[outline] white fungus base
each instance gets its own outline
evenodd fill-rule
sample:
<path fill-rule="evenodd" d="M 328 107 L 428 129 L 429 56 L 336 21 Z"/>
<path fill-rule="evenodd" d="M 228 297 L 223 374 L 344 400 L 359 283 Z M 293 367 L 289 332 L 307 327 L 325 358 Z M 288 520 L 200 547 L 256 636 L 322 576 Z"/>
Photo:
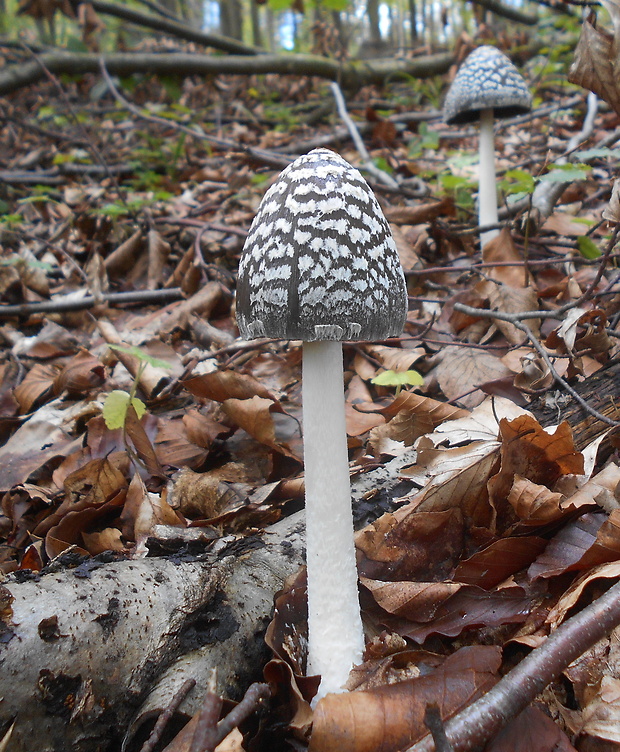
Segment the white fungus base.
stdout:
<path fill-rule="evenodd" d="M 496 185 L 494 135 L 493 128 L 494 116 L 493 109 L 481 110 L 480 127 L 479 154 L 479 192 L 478 196 L 479 208 L 479 226 L 483 226 L 498 223 L 497 190 Z M 480 235 L 481 248 L 498 235 L 499 231 L 495 229 L 485 232 Z"/>
<path fill-rule="evenodd" d="M 320 674 L 322 678 L 315 702 L 328 693 L 341 691 L 353 665 L 361 662 L 364 644 L 359 604 L 351 506 L 351 498 L 345 425 L 342 342 L 319 341 L 303 344 L 303 411 L 306 511 L 306 534 L 308 589 L 308 625 L 309 637 L 307 674 Z"/>

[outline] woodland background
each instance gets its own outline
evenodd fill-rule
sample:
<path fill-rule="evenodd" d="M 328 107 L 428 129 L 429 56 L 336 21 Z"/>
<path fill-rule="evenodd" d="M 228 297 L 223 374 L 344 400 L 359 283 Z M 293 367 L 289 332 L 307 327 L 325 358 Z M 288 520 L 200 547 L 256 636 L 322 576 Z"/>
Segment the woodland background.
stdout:
<path fill-rule="evenodd" d="M 403 0 L 136 1 L 4 0 L 0 3 L 0 582 L 0 748 L 4 750 L 298 750 L 351 752 L 450 749 L 605 752 L 620 748 L 619 598 L 613 596 L 620 573 L 620 470 L 618 462 L 618 274 L 619 4 Z M 320 145 L 334 149 L 364 172 L 392 228 L 409 287 L 409 312 L 403 336 L 378 343 L 344 343 L 346 406 L 362 606 L 369 645 L 347 693 L 308 705 L 317 679 L 304 676 L 303 487 L 299 342 L 240 340 L 234 314 L 236 271 L 246 233 L 265 190 L 292 159 Z M 476 218 L 477 128 L 445 126 L 440 105 L 459 63 L 479 43 L 497 44 L 519 67 L 533 94 L 533 112 L 495 126 L 501 234 L 481 249 Z M 499 681 L 509 704 L 499 713 L 491 689 Z M 470 707 L 477 697 L 489 702 L 482 713 Z"/>

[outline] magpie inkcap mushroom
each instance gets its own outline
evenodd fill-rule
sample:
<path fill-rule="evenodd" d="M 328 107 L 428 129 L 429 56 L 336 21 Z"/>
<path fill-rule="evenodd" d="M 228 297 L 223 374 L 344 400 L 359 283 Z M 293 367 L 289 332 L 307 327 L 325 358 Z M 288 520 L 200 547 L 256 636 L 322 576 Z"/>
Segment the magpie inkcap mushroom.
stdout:
<path fill-rule="evenodd" d="M 302 386 L 306 512 L 306 552 L 308 591 L 308 673 L 322 675 L 316 701 L 328 693 L 342 691 L 352 666 L 362 661 L 364 641 L 358 594 L 344 402 L 342 340 L 383 339 L 402 332 L 407 310 L 407 296 L 403 272 L 391 231 L 376 199 L 362 175 L 337 154 L 325 149 L 317 149 L 289 164 L 264 196 L 249 232 L 240 261 L 237 291 L 237 322 L 243 338 L 267 337 L 303 340 Z"/>
<path fill-rule="evenodd" d="M 518 70 L 506 55 L 493 46 L 484 45 L 471 52 L 459 69 L 444 101 L 443 113 L 444 121 L 450 125 L 471 123 L 479 120 L 482 110 L 493 109 L 495 118 L 508 118 L 529 112 L 531 108 L 532 98 L 525 81 Z"/>
<path fill-rule="evenodd" d="M 326 149 L 316 149 L 289 165 L 265 194 L 248 234 L 239 267 L 237 294 L 237 320 L 241 336 L 247 339 L 263 336 L 307 341 L 324 340 L 377 340 L 400 334 L 404 324 L 407 302 L 403 273 L 390 228 L 373 193 L 360 173 L 336 153 Z"/>
<path fill-rule="evenodd" d="M 466 59 L 458 71 L 445 99 L 443 111 L 446 124 L 462 124 L 480 120 L 479 161 L 479 193 L 478 198 L 479 226 L 497 225 L 498 217 L 493 124 L 495 118 L 505 118 L 528 112 L 531 108 L 531 96 L 524 80 L 509 58 L 494 47 L 486 45 L 474 50 Z M 498 234 L 498 229 L 491 229 L 480 234 L 481 248 Z"/>

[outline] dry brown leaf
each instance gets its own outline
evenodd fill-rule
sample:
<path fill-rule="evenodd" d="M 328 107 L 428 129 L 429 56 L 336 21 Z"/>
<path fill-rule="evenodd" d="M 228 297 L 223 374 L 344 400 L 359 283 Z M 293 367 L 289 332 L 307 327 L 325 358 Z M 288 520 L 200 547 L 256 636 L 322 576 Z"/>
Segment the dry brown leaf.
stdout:
<path fill-rule="evenodd" d="M 565 733 L 550 717 L 536 707 L 530 706 L 509 722 L 485 748 L 485 752 L 576 752 Z"/>
<path fill-rule="evenodd" d="M 403 411 L 407 411 L 420 416 L 428 416 L 435 427 L 445 422 L 469 416 L 469 411 L 433 399 L 416 393 L 404 390 L 397 396 L 396 396 L 392 403 L 380 411 L 387 417 L 392 417 Z"/>
<path fill-rule="evenodd" d="M 129 486 L 124 507 L 120 518 L 124 537 L 129 540 L 134 540 L 136 544 L 134 555 L 138 557 L 145 556 L 148 552 L 146 542 L 156 525 L 160 524 L 174 526 L 184 526 L 184 522 L 181 518 L 169 505 L 163 496 L 148 492 L 137 472 L 133 477 Z"/>
<path fill-rule="evenodd" d="M 169 500 L 172 507 L 179 510 L 186 518 L 207 520 L 215 517 L 230 509 L 231 496 L 238 502 L 242 501 L 238 494 L 234 493 L 228 484 L 235 483 L 245 483 L 247 477 L 243 466 L 236 463 L 227 463 L 221 467 L 205 473 L 197 473 L 185 468 L 175 477 L 173 486 L 170 491 Z"/>
<path fill-rule="evenodd" d="M 531 415 L 523 415 L 510 421 L 503 418 L 500 423 L 500 433 L 502 441 L 500 470 L 489 482 L 488 486 L 491 502 L 498 515 L 497 523 L 502 530 L 516 521 L 515 511 L 507 501 L 516 476 L 522 477 L 551 489 L 561 475 L 571 474 L 582 475 L 584 468 L 583 455 L 576 451 L 570 427 L 566 422 L 557 427 L 553 433 L 546 432 Z"/>
<path fill-rule="evenodd" d="M 150 474 L 156 477 L 164 478 L 165 475 L 152 443 L 149 433 L 154 434 L 156 431 L 156 426 L 157 420 L 148 414 L 139 419 L 133 406 L 130 404 L 127 410 L 124 427 L 126 436 L 130 439 L 136 453 Z"/>
<path fill-rule="evenodd" d="M 75 449 L 77 444 L 81 444 L 82 439 L 70 437 L 62 428 L 47 420 L 37 412 L 32 417 L 16 431 L 0 449 L 0 466 L 3 470 L 0 474 L 0 491 L 6 491 L 14 486 L 25 482 L 32 473 L 54 458 L 63 457 Z"/>
<path fill-rule="evenodd" d="M 319 702 L 315 710 L 309 752 L 390 752 L 405 748 L 429 732 L 423 720 L 428 703 L 437 703 L 444 721 L 490 689 L 495 682 L 501 659 L 500 648 L 476 646 L 462 648 L 447 658 L 443 664 L 428 675 L 371 690 L 328 695 Z"/>
<path fill-rule="evenodd" d="M 25 414 L 31 411 L 36 404 L 41 402 L 52 396 L 53 386 L 55 380 L 59 372 L 59 366 L 52 364 L 35 364 L 32 369 L 28 372 L 23 380 L 14 390 L 13 394 L 20 407 L 19 414 Z"/>
<path fill-rule="evenodd" d="M 515 289 L 526 287 L 526 275 L 523 256 L 514 243 L 509 229 L 506 225 L 495 238 L 484 246 L 482 253 L 483 262 L 488 264 L 499 263 L 514 263 L 514 266 L 492 266 L 485 269 L 485 274 L 498 285 L 505 285 Z M 519 310 L 532 310 L 522 308 Z"/>
<path fill-rule="evenodd" d="M 602 470 L 589 480 L 576 492 L 562 502 L 562 508 L 572 511 L 586 505 L 597 505 L 609 513 L 618 509 L 620 505 L 618 501 L 617 494 L 620 482 L 620 467 L 613 462 L 609 462 Z"/>
<path fill-rule="evenodd" d="M 453 216 L 454 212 L 454 203 L 451 197 L 446 197 L 440 201 L 424 204 L 419 204 L 415 206 L 393 206 L 384 208 L 384 212 L 389 222 L 394 224 L 413 225 L 425 223 L 440 216 Z"/>
<path fill-rule="evenodd" d="M 596 580 L 601 578 L 617 580 L 620 576 L 620 562 L 616 561 L 595 567 L 590 571 L 581 576 L 569 587 L 549 613 L 546 620 L 546 624 L 552 629 L 556 629 L 565 619 L 568 613 L 575 605 L 583 594 L 584 590 Z"/>
<path fill-rule="evenodd" d="M 126 547 L 122 540 L 121 531 L 117 528 L 109 527 L 99 531 L 91 533 L 82 532 L 82 537 L 85 547 L 91 555 L 95 556 L 105 551 L 111 551 L 122 552 L 126 550 Z"/>
<path fill-rule="evenodd" d="M 277 452 L 298 459 L 288 447 L 276 440 L 275 426 L 273 418 L 272 411 L 280 412 L 276 403 L 270 399 L 256 396 L 249 399 L 226 399 L 221 406 L 224 412 L 232 422 L 262 444 L 266 445 Z"/>
<path fill-rule="evenodd" d="M 552 491 L 544 485 L 537 484 L 517 474 L 514 478 L 514 482 L 508 495 L 508 501 L 514 509 L 521 523 L 532 525 L 542 525 L 562 517 L 565 513 L 560 506 L 564 495 Z"/>
<path fill-rule="evenodd" d="M 189 377 L 183 381 L 184 387 L 193 395 L 202 399 L 209 399 L 219 402 L 223 402 L 229 399 L 245 400 L 256 396 L 269 399 L 275 402 L 276 398 L 264 385 L 252 376 L 231 370 L 217 370 L 210 373 Z"/>
<path fill-rule="evenodd" d="M 403 269 L 408 270 L 416 268 L 421 264 L 420 259 L 410 242 L 409 242 L 405 233 L 402 228 L 393 224 L 391 228 L 399 257 Z"/>
<path fill-rule="evenodd" d="M 489 527 L 493 518 L 493 511 L 488 501 L 487 484 L 489 476 L 497 461 L 500 444 L 492 441 L 474 442 L 465 447 L 444 448 L 435 449 L 428 440 L 421 438 L 418 447 L 418 456 L 415 467 L 401 472 L 418 483 L 425 483 L 423 490 L 415 496 L 418 510 L 427 512 L 458 508 L 462 511 L 469 523 L 481 527 Z"/>
<path fill-rule="evenodd" d="M 123 275 L 135 265 L 144 248 L 143 242 L 142 231 L 139 229 L 131 236 L 106 257 L 104 264 L 107 272 L 113 278 Z"/>
<path fill-rule="evenodd" d="M 506 377 L 512 376 L 512 371 L 505 366 L 500 359 L 487 352 L 474 348 L 448 346 L 441 351 L 441 363 L 434 369 L 434 373 L 445 396 L 450 400 L 458 399 L 459 403 L 467 407 L 474 407 L 484 401 L 485 395 L 476 388 L 481 384 Z"/>
<path fill-rule="evenodd" d="M 588 19 L 584 20 L 579 40 L 574 55 L 574 61 L 569 69 L 568 80 L 593 92 L 609 104 L 616 113 L 620 115 L 620 94 L 617 83 L 618 79 L 618 5 L 617 0 L 604 0 L 603 4 L 609 12 L 613 22 L 614 30 L 613 36 L 608 30 L 598 27 Z"/>
<path fill-rule="evenodd" d="M 379 606 L 389 613 L 417 622 L 428 622 L 433 619 L 440 605 L 461 589 L 462 585 L 457 582 L 410 582 L 406 581 L 388 582 L 373 580 L 362 577 L 360 579 L 361 584 L 371 592 L 374 599 Z"/>
<path fill-rule="evenodd" d="M 417 512 L 414 505 L 408 505 L 391 514 L 386 514 L 356 534 L 356 546 L 358 550 L 360 575 L 373 580 L 393 581 L 408 580 L 442 580 L 447 578 L 461 555 L 464 544 L 464 531 L 462 515 L 458 508 L 437 512 Z"/>
<path fill-rule="evenodd" d="M 411 368 L 416 361 L 427 355 L 426 348 L 420 347 L 409 349 L 405 349 L 380 345 L 367 345 L 363 348 L 377 360 L 378 360 L 385 369 L 400 372 L 405 372 Z"/>
<path fill-rule="evenodd" d="M 454 574 L 454 579 L 459 582 L 477 586 L 484 589 L 490 589 L 501 583 L 511 575 L 530 565 L 546 546 L 546 540 L 535 536 L 506 538 L 498 540 L 459 563 Z"/>
<path fill-rule="evenodd" d="M 81 350 L 62 370 L 56 377 L 53 384 L 53 390 L 56 397 L 66 391 L 71 398 L 83 395 L 96 388 L 102 386 L 105 381 L 105 370 L 103 364 L 86 350 Z"/>
<path fill-rule="evenodd" d="M 608 206 L 602 211 L 602 218 L 612 223 L 616 223 L 620 222 L 620 179 L 616 179 L 613 184 L 611 197 Z"/>
<path fill-rule="evenodd" d="M 608 517 L 603 513 L 589 512 L 582 515 L 577 520 L 567 523 L 549 542 L 544 551 L 528 569 L 528 576 L 533 580 L 540 578 L 548 578 L 572 571 L 584 571 L 604 563 L 620 560 L 620 510 L 616 510 Z"/>
<path fill-rule="evenodd" d="M 489 300 L 491 309 L 508 314 L 517 314 L 521 312 L 538 310 L 538 296 L 532 287 L 517 288 L 506 285 L 500 285 L 493 282 L 485 282 L 485 293 Z M 511 322 L 500 319 L 495 319 L 494 324 L 504 335 L 509 342 L 514 345 L 520 345 L 527 336 Z M 539 335 L 540 319 L 528 319 L 526 323 L 535 335 Z"/>
<path fill-rule="evenodd" d="M 586 734 L 620 744 L 620 679 L 610 676 L 603 676 L 598 686 L 595 695 L 582 710 L 583 725 L 581 729 L 581 734 Z"/>
<path fill-rule="evenodd" d="M 57 524 L 51 527 L 45 537 L 45 549 L 47 554 L 51 559 L 70 546 L 76 546 L 81 550 L 85 550 L 83 534 L 88 531 L 96 530 L 103 522 L 108 523 L 111 517 L 115 517 L 121 510 L 125 501 L 125 488 L 123 488 L 110 499 L 101 505 L 82 508 L 78 511 L 66 511 L 61 517 L 57 512 L 54 516 L 54 520 L 60 518 Z"/>
<path fill-rule="evenodd" d="M 160 233 L 155 230 L 150 229 L 147 236 L 148 260 L 148 289 L 154 290 L 158 288 L 162 282 L 163 278 L 164 268 L 171 249 L 170 245 L 163 239 Z"/>

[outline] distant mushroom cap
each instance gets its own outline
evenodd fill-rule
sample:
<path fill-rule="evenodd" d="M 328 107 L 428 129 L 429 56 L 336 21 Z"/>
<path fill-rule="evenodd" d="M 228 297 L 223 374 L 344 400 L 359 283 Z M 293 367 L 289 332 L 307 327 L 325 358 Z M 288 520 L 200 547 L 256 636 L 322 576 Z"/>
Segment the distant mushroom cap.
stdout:
<path fill-rule="evenodd" d="M 246 239 L 239 267 L 237 291 L 237 322 L 242 337 L 249 339 L 262 336 L 310 341 L 321 340 L 373 340 L 401 334 L 407 311 L 407 296 L 403 272 L 390 228 L 373 193 L 360 173 L 336 153 L 326 149 L 316 149 L 287 166 L 264 196 Z"/>
<path fill-rule="evenodd" d="M 462 124 L 479 120 L 481 110 L 494 109 L 494 117 L 505 118 L 525 113 L 531 110 L 532 97 L 522 76 L 506 55 L 493 46 L 486 45 L 477 48 L 466 58 L 455 77 L 446 97 L 443 110 L 444 121 L 448 124 Z"/>

